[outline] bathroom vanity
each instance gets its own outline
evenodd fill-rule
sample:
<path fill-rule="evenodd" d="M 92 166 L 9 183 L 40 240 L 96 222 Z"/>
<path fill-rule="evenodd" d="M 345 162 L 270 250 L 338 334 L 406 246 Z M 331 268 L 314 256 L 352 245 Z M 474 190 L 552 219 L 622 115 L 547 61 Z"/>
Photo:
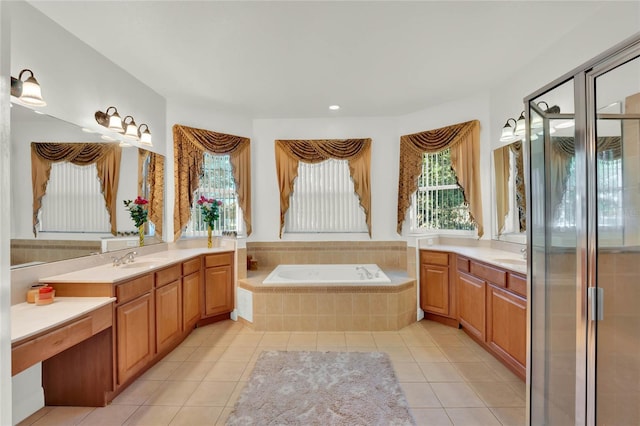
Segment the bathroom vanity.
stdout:
<path fill-rule="evenodd" d="M 109 264 L 39 279 L 56 290 L 56 301 L 44 309 L 55 308 L 64 309 L 70 301 L 102 300 L 109 303 L 97 311 L 98 321 L 88 320 L 93 316 L 87 316 L 60 327 L 27 343 L 33 346 L 49 343 L 60 349 L 57 362 L 43 362 L 43 383 L 46 405 L 71 405 L 104 406 L 128 385 L 182 342 L 197 325 L 228 319 L 234 308 L 234 250 L 220 249 L 176 249 L 136 258 L 134 262 L 116 266 Z M 61 389 L 67 389 L 67 395 L 60 400 L 51 384 L 50 376 L 63 383 L 65 375 L 73 376 L 78 365 L 97 371 L 100 376 L 99 387 L 94 381 L 84 382 L 82 386 L 97 390 L 98 395 L 90 399 L 81 399 L 65 382 Z M 24 348 L 24 338 L 14 343 L 14 363 L 20 364 L 14 370 L 13 375 L 35 363 L 45 359 L 28 358 L 23 354 L 35 352 Z M 99 348 L 73 349 L 80 340 L 99 339 Z M 42 306 L 31 314 L 45 314 Z"/>
<path fill-rule="evenodd" d="M 505 251 L 486 248 L 455 247 L 420 250 L 420 307 L 425 311 L 425 318 L 463 329 L 466 333 L 524 380 L 526 372 L 526 323 L 527 301 L 526 261 L 517 255 Z"/>

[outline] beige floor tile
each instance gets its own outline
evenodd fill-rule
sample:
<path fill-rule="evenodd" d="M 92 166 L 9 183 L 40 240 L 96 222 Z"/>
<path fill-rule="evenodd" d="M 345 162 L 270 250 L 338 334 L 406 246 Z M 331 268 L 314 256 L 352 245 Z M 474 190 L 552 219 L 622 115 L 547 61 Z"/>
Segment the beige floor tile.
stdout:
<path fill-rule="evenodd" d="M 235 381 L 239 380 L 248 364 L 247 362 L 227 362 L 219 361 L 213 366 L 203 380 L 208 381 Z"/>
<path fill-rule="evenodd" d="M 454 362 L 482 362 L 482 360 L 470 349 L 463 345 L 459 347 L 451 346 L 444 346 L 440 347 L 441 350 L 445 355 L 449 361 Z"/>
<path fill-rule="evenodd" d="M 317 351 L 326 352 L 346 352 L 347 348 L 346 346 L 336 346 L 322 345 L 318 345 L 316 349 Z"/>
<path fill-rule="evenodd" d="M 171 426 L 214 426 L 224 407 L 206 407 L 184 406 L 178 412 L 170 423 Z"/>
<path fill-rule="evenodd" d="M 216 422 L 216 426 L 225 426 L 227 420 L 233 409 L 232 407 L 225 407 L 222 411 Z"/>
<path fill-rule="evenodd" d="M 209 325 L 205 326 L 196 328 L 191 332 L 190 336 L 209 336 L 213 334 L 215 330 L 214 328 Z"/>
<path fill-rule="evenodd" d="M 498 381 L 498 378 L 493 370 L 490 369 L 485 363 L 481 362 L 457 362 L 452 364 L 460 373 L 465 380 L 469 382 L 472 381 L 476 382 L 485 381 Z"/>
<path fill-rule="evenodd" d="M 50 411 L 33 423 L 33 425 L 41 426 L 66 425 L 75 425 L 79 423 L 89 414 L 95 409 L 92 407 L 53 407 Z"/>
<path fill-rule="evenodd" d="M 165 361 L 163 360 L 152 367 L 139 378 L 145 380 L 164 380 L 168 379 L 171 374 L 182 365 L 182 361 L 177 362 L 175 361 Z"/>
<path fill-rule="evenodd" d="M 255 365 L 256 364 L 249 363 L 243 372 L 239 380 L 242 381 L 248 381 L 251 376 L 252 371 L 253 372 Z"/>
<path fill-rule="evenodd" d="M 180 406 L 141 406 L 131 416 L 124 425 L 129 426 L 163 426 L 169 424 L 180 409 Z"/>
<path fill-rule="evenodd" d="M 199 346 L 209 337 L 210 333 L 208 334 L 196 334 L 194 329 L 194 331 L 180 344 L 180 346 L 187 347 L 193 346 L 197 347 Z"/>
<path fill-rule="evenodd" d="M 449 362 L 449 360 L 441 350 L 437 347 L 412 347 L 408 347 L 408 348 L 416 362 L 420 363 L 439 362 Z"/>
<path fill-rule="evenodd" d="M 514 382 L 506 382 L 514 391 L 519 397 L 526 401 L 526 383 L 523 381 L 518 380 L 520 381 Z"/>
<path fill-rule="evenodd" d="M 222 347 L 214 347 L 202 346 L 197 348 L 187 357 L 186 361 L 193 362 L 201 361 L 210 362 L 214 362 L 220 359 L 220 358 L 228 348 L 226 346 Z"/>
<path fill-rule="evenodd" d="M 138 409 L 139 405 L 109 405 L 105 407 L 99 407 L 95 409 L 80 422 L 79 425 L 84 426 L 107 426 L 120 425 L 124 424 L 131 415 Z"/>
<path fill-rule="evenodd" d="M 181 345 L 176 348 L 166 356 L 163 360 L 166 361 L 170 361 L 177 362 L 186 361 L 189 357 L 197 348 L 193 346 L 183 346 Z"/>
<path fill-rule="evenodd" d="M 21 422 L 16 425 L 18 426 L 29 426 L 48 413 L 55 407 L 47 406 L 45 406 L 21 421 Z"/>
<path fill-rule="evenodd" d="M 392 362 L 414 362 L 416 361 L 412 355 L 410 350 L 405 346 L 403 347 L 379 347 L 376 351 L 387 353 Z"/>
<path fill-rule="evenodd" d="M 222 362 L 227 362 L 225 361 L 234 362 L 249 362 L 254 354 L 256 350 L 255 348 L 243 347 L 230 347 L 220 356 L 219 361 Z"/>
<path fill-rule="evenodd" d="M 204 381 L 198 385 L 195 391 L 191 396 L 184 404 L 187 406 L 225 406 L 236 386 L 238 382 Z"/>
<path fill-rule="evenodd" d="M 317 346 L 317 332 L 292 332 L 288 342 L 288 346 L 299 346 L 297 347 L 306 346 Z"/>
<path fill-rule="evenodd" d="M 292 351 L 297 351 L 295 352 L 302 351 L 314 351 L 318 350 L 316 345 L 288 345 L 286 350 L 291 352 Z"/>
<path fill-rule="evenodd" d="M 500 426 L 500 423 L 490 410 L 485 407 L 483 408 L 447 408 L 446 411 L 454 426 Z"/>
<path fill-rule="evenodd" d="M 462 347 L 466 346 L 465 342 L 456 334 L 433 334 L 432 337 L 433 341 L 440 347 L 448 346 L 453 347 Z"/>
<path fill-rule="evenodd" d="M 483 402 L 470 386 L 465 383 L 459 382 L 442 382 L 438 383 L 431 383 L 431 386 L 434 392 L 442 404 L 442 406 L 446 408 L 451 407 L 482 407 L 486 406 Z"/>
<path fill-rule="evenodd" d="M 273 346 L 279 346 L 283 345 L 286 347 L 290 338 L 290 332 L 283 332 L 279 333 L 265 333 L 258 345 L 259 347 L 268 346 L 266 347 Z"/>
<path fill-rule="evenodd" d="M 523 381 L 510 370 L 493 357 L 491 360 L 485 361 L 488 366 L 495 372 L 499 379 L 503 381 L 514 382 Z"/>
<path fill-rule="evenodd" d="M 428 383 L 420 383 L 402 382 L 400 383 L 406 397 L 408 403 L 411 408 L 441 408 L 442 406 L 431 387 Z"/>
<path fill-rule="evenodd" d="M 445 363 L 439 362 L 437 363 L 418 363 L 418 364 L 428 382 L 463 382 L 464 380 L 459 371 L 450 363 Z"/>
<path fill-rule="evenodd" d="M 525 408 L 509 408 L 503 407 L 497 408 L 491 408 L 490 409 L 494 415 L 500 422 L 504 426 L 524 426 L 526 423 Z"/>
<path fill-rule="evenodd" d="M 119 405 L 141 405 L 155 393 L 164 382 L 162 381 L 142 380 L 138 379 L 129 386 L 116 397 L 112 402 L 112 404 Z"/>
<path fill-rule="evenodd" d="M 247 382 L 245 381 L 241 381 L 237 382 L 235 387 L 233 391 L 226 404 L 226 406 L 233 407 L 236 403 L 242 392 L 246 386 Z"/>
<path fill-rule="evenodd" d="M 349 352 L 380 352 L 380 348 L 379 350 L 376 346 L 347 346 L 346 351 Z"/>
<path fill-rule="evenodd" d="M 144 405 L 165 406 L 182 406 L 185 402 L 193 393 L 198 386 L 200 382 L 183 380 L 184 381 L 166 381 L 152 394 L 150 398 L 145 401 Z"/>
<path fill-rule="evenodd" d="M 524 407 L 525 403 L 524 399 L 520 398 L 508 384 L 503 382 L 469 382 L 469 386 L 479 395 L 488 407 Z"/>
<path fill-rule="evenodd" d="M 370 332 L 345 332 L 345 337 L 347 346 L 372 347 L 377 347 L 374 339 Z"/>
<path fill-rule="evenodd" d="M 405 362 L 394 362 L 393 365 L 397 378 L 399 382 L 425 382 L 426 380 L 420 368 L 417 363 Z"/>
<path fill-rule="evenodd" d="M 239 337 L 239 333 L 213 333 L 204 340 L 201 344 L 201 346 L 215 347 L 216 346 L 228 346 L 234 343 L 237 338 Z"/>
<path fill-rule="evenodd" d="M 435 346 L 436 344 L 433 339 L 426 334 L 419 335 L 415 333 L 409 334 L 400 334 L 401 337 L 405 345 L 410 346 Z"/>
<path fill-rule="evenodd" d="M 431 426 L 451 426 L 452 424 L 446 412 L 443 408 L 412 408 L 411 411 L 416 422 L 418 426 L 426 425 Z"/>
<path fill-rule="evenodd" d="M 196 381 L 201 381 L 209 372 L 215 364 L 214 362 L 201 361 L 197 362 L 193 362 L 185 361 L 169 376 L 168 380 L 177 381 L 183 380 Z"/>
<path fill-rule="evenodd" d="M 317 338 L 317 346 L 339 346 L 346 347 L 346 342 L 345 333 L 339 332 L 340 333 L 326 332 L 319 332 Z"/>
<path fill-rule="evenodd" d="M 246 334 L 239 334 L 230 345 L 232 347 L 255 347 L 259 344 L 263 337 L 263 333 L 261 331 L 260 333 Z"/>
<path fill-rule="evenodd" d="M 372 332 L 373 338 L 376 344 L 379 348 L 384 347 L 404 347 L 405 343 L 401 336 L 397 333 L 385 332 Z"/>

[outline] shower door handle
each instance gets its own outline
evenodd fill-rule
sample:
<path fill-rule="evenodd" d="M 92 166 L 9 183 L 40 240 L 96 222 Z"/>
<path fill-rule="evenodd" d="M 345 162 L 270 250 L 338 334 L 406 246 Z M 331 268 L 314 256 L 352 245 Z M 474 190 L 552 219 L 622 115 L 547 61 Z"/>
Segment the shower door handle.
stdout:
<path fill-rule="evenodd" d="M 593 321 L 603 321 L 603 289 L 600 287 L 588 287 L 588 299 L 590 310 L 590 319 Z"/>

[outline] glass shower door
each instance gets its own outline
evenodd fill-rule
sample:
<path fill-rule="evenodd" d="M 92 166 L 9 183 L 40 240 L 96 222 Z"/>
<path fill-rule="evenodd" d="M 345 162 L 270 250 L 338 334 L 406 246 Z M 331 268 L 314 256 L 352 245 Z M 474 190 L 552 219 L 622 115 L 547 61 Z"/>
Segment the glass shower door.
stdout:
<path fill-rule="evenodd" d="M 637 52 L 620 58 L 603 70 L 594 70 L 593 84 L 595 96 L 590 106 L 594 128 L 595 160 L 590 169 L 595 178 L 594 198 L 595 210 L 592 215 L 598 222 L 594 224 L 596 241 L 595 282 L 591 283 L 590 296 L 595 299 L 591 301 L 590 323 L 593 328 L 593 339 L 589 374 L 595 379 L 595 390 L 590 398 L 596 408 L 589 417 L 598 425 L 640 425 L 640 59 Z"/>

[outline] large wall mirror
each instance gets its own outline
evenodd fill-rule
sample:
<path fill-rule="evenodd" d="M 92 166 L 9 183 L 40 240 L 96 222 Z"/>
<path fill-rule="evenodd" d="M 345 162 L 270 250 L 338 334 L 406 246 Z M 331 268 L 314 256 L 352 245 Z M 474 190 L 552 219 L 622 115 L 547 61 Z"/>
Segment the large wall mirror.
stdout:
<path fill-rule="evenodd" d="M 121 146 L 119 177 L 114 203 L 115 223 L 111 222 L 96 170 L 96 164 L 79 166 L 66 161 L 53 162 L 38 218 L 40 223 L 33 228 L 32 143 L 85 143 L 118 144 L 103 140 L 100 134 L 87 132 L 75 125 L 13 103 L 11 110 L 11 262 L 12 268 L 84 256 L 102 252 L 138 246 L 137 230 L 122 201 L 135 199 L 139 194 L 149 199 L 150 186 L 162 176 L 162 170 L 155 172 L 155 179 L 149 179 L 150 153 L 133 146 Z M 151 221 L 145 228 L 145 245 L 163 242 Z M 156 203 L 154 208 L 162 210 L 163 206 Z"/>
<path fill-rule="evenodd" d="M 524 243 L 526 239 L 526 203 L 523 146 L 523 142 L 519 140 L 499 148 L 495 149 L 493 153 L 494 175 L 495 187 L 494 185 L 495 202 L 493 207 L 495 224 L 492 238 Z"/>

